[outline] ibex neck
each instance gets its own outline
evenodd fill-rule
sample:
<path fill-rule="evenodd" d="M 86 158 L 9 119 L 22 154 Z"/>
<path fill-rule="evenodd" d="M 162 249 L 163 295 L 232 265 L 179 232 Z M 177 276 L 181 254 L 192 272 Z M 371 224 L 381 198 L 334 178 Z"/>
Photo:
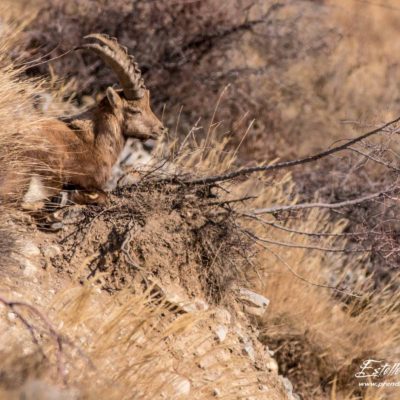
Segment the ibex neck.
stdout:
<path fill-rule="evenodd" d="M 122 118 L 114 114 L 111 110 L 99 109 L 96 113 L 94 120 L 95 147 L 95 151 L 99 152 L 103 157 L 106 156 L 112 166 L 116 162 L 125 144 L 125 140 L 122 131 L 121 122 Z"/>

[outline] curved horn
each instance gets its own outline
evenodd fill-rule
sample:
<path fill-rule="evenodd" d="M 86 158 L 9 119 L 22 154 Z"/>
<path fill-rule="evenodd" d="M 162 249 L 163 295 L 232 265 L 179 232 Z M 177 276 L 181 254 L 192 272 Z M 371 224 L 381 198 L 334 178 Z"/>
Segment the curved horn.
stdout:
<path fill-rule="evenodd" d="M 81 49 L 89 49 L 95 52 L 117 75 L 125 95 L 127 99 L 132 100 L 141 98 L 144 94 L 145 87 L 139 66 L 135 61 L 134 57 L 129 55 L 126 47 L 121 46 L 116 39 L 103 34 L 91 34 L 84 37 L 84 39 L 96 39 L 102 44 L 94 43 L 88 43 L 78 47 Z"/>

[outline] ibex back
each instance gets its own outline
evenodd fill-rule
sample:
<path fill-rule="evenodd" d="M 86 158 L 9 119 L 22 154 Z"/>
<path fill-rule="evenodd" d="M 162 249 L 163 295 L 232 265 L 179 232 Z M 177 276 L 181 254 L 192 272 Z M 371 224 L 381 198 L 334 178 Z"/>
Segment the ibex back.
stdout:
<path fill-rule="evenodd" d="M 122 90 L 115 90 L 110 86 L 106 91 L 106 96 L 94 109 L 70 121 L 57 120 L 45 122 L 37 136 L 36 148 L 29 152 L 29 157 L 40 165 L 30 182 L 30 186 L 24 197 L 25 204 L 49 198 L 60 192 L 63 186 L 67 185 L 79 189 L 73 200 L 77 202 L 101 202 L 105 200 L 104 187 L 111 175 L 112 167 L 117 160 L 125 144 L 126 139 L 131 137 L 145 140 L 150 138 L 155 139 L 163 133 L 164 129 L 163 125 L 150 108 L 150 95 L 144 84 L 139 67 L 132 56 L 128 55 L 126 48 L 119 45 L 115 39 L 101 34 L 92 34 L 84 37 L 93 41 L 85 44 L 77 49 L 90 49 L 99 55 L 105 63 L 109 65 L 119 78 Z"/>

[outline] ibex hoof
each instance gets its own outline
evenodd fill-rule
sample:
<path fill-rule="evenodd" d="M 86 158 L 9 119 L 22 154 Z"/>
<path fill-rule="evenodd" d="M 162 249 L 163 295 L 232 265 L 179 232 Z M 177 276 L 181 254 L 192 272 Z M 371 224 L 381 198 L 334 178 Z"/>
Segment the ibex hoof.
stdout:
<path fill-rule="evenodd" d="M 39 201 L 37 202 L 23 202 L 21 205 L 22 210 L 32 212 L 42 210 L 45 206 L 45 202 L 43 201 Z"/>
<path fill-rule="evenodd" d="M 107 194 L 103 192 L 90 192 L 80 191 L 76 191 L 72 194 L 71 199 L 71 201 L 76 204 L 83 204 L 81 205 L 90 204 L 105 204 L 107 200 Z"/>

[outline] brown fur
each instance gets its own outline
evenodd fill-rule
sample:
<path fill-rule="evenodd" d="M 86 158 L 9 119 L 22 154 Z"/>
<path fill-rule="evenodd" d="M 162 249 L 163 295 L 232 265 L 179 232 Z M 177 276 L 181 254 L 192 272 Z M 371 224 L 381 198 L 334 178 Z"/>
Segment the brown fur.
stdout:
<path fill-rule="evenodd" d="M 126 138 L 131 137 L 142 139 L 157 138 L 164 130 L 163 125 L 151 110 L 148 90 L 140 100 L 126 100 L 122 93 L 109 88 L 106 96 L 95 109 L 83 116 L 66 123 L 60 120 L 52 120 L 43 123 L 37 135 L 35 149 L 29 152 L 28 157 L 33 160 L 38 161 L 38 170 L 33 172 L 39 176 L 47 191 L 46 197 L 50 197 L 60 192 L 64 185 L 71 185 L 89 194 L 86 198 L 82 193 L 73 200 L 81 202 L 102 201 L 105 197 L 102 191 L 111 175 L 112 167 L 117 160 L 125 144 Z"/>

